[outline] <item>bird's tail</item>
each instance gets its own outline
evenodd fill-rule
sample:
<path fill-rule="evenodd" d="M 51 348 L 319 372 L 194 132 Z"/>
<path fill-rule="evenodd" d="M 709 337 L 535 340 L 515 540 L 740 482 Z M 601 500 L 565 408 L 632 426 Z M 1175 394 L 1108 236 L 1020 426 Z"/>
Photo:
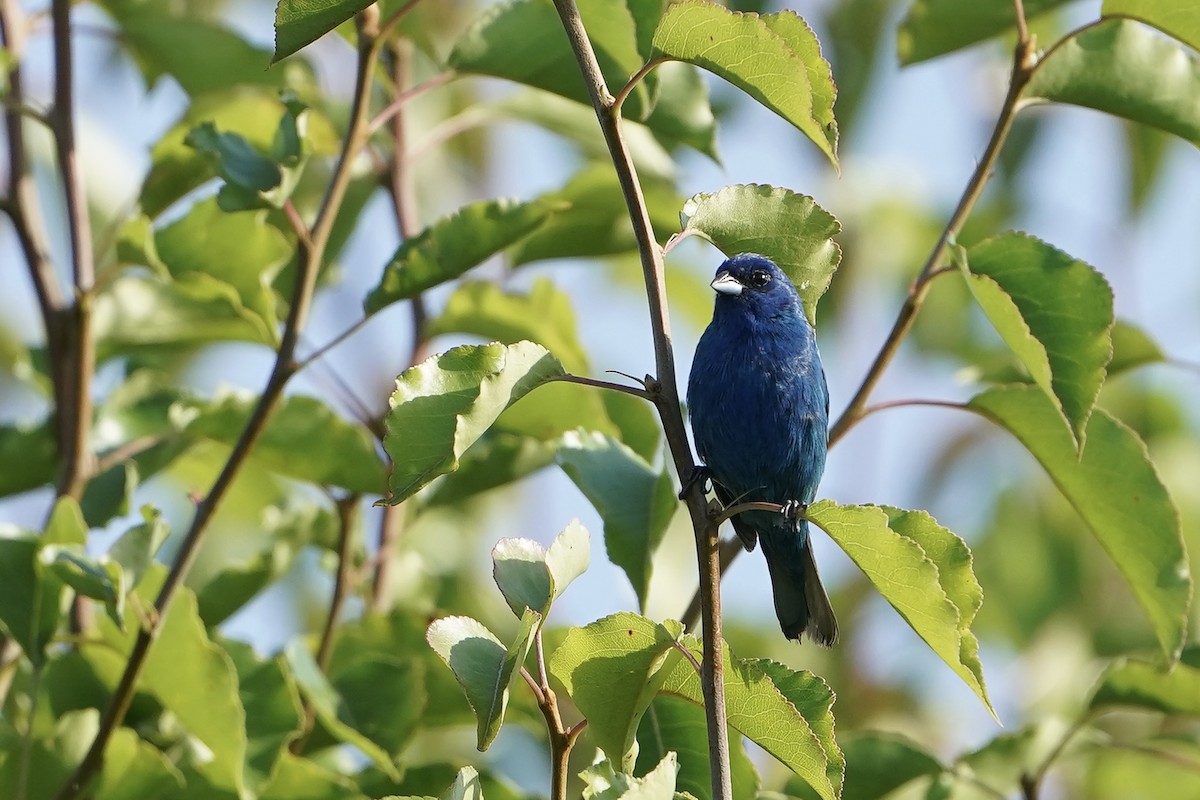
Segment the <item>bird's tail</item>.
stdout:
<path fill-rule="evenodd" d="M 821 583 L 806 529 L 807 523 L 802 521 L 800 530 L 759 532 L 771 579 L 777 615 L 783 632 L 787 638 L 799 640 L 803 632 L 813 641 L 823 646 L 831 646 L 837 639 L 838 627 L 830 601 Z"/>

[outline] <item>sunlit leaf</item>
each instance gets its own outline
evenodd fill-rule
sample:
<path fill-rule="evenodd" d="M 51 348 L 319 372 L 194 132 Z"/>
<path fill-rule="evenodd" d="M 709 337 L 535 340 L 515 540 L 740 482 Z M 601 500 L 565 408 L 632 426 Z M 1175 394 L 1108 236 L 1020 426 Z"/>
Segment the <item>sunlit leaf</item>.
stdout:
<path fill-rule="evenodd" d="M 1143 21 L 1182 41 L 1195 50 L 1200 50 L 1200 7 L 1188 0 L 1104 0 L 1102 7 L 1102 16 L 1126 16 Z"/>
<path fill-rule="evenodd" d="M 1192 582 L 1181 534 L 1179 515 L 1142 442 L 1133 431 L 1098 408 L 1089 423 L 1087 447 L 1078 455 L 1071 435 L 1054 406 L 1039 388 L 1015 386 L 990 390 L 973 398 L 966 407 L 987 417 L 1012 433 L 1037 459 L 1096 536 L 1126 580 L 1149 619 L 1164 655 L 1170 660 L 1177 658 L 1186 637 Z"/>
<path fill-rule="evenodd" d="M 633 586 L 641 607 L 645 607 L 652 569 L 652 559 L 678 506 L 674 485 L 668 473 L 657 471 L 628 447 L 610 436 L 598 433 L 578 431 L 564 434 L 557 456 L 558 463 L 598 511 L 604 523 L 604 538 L 609 559 L 624 570 Z"/>
<path fill-rule="evenodd" d="M 971 570 L 970 554 L 964 543 L 926 513 L 871 506 L 839 506 L 825 499 L 809 505 L 807 517 L 827 533 L 854 561 L 883 596 L 934 651 L 980 699 L 994 716 L 995 712 L 987 695 L 978 654 L 978 642 L 969 627 L 982 601 L 982 594 Z"/>
<path fill-rule="evenodd" d="M 670 752 L 678 755 L 678 773 L 676 777 L 676 789 L 700 800 L 712 800 L 706 713 L 702 707 L 672 695 L 660 694 L 654 699 L 642 718 L 637 734 L 638 752 L 634 774 L 646 774 Z M 747 755 L 740 735 L 729 736 L 730 770 L 733 800 L 754 800 L 758 797 L 759 777 L 755 767 Z"/>
<path fill-rule="evenodd" d="M 545 617 L 552 603 L 572 581 L 586 570 L 589 558 L 589 535 L 578 520 L 574 520 L 554 541 L 548 550 L 536 541 L 520 538 L 505 538 L 500 540 L 492 551 L 494 579 L 513 612 L 520 618 L 528 607 Z"/>
<path fill-rule="evenodd" d="M 703 68 L 728 81 L 802 131 L 824 152 L 835 165 L 838 134 L 833 112 L 835 93 L 828 64 L 823 58 L 815 35 L 804 21 L 791 10 L 769 15 L 741 14 L 701 0 L 684 0 L 671 6 L 661 20 L 653 38 L 654 57 L 684 61 Z"/>
<path fill-rule="evenodd" d="M 1200 716 L 1200 649 L 1195 645 L 1189 645 L 1181 655 L 1181 662 L 1169 668 L 1136 659 L 1121 659 L 1108 667 L 1101 678 L 1089 705 L 1095 709 L 1114 705 L 1167 713 Z"/>
<path fill-rule="evenodd" d="M 1148 364 L 1166 361 L 1166 356 L 1158 345 L 1145 331 L 1131 323 L 1118 319 L 1113 326 L 1112 335 L 1113 356 L 1108 366 L 1108 372 L 1110 376 Z"/>
<path fill-rule="evenodd" d="M 275 47 L 272 63 L 277 62 L 301 49 L 332 30 L 371 4 L 373 0 L 279 0 L 275 13 Z"/>
<path fill-rule="evenodd" d="M 618 768 L 611 759 L 606 759 L 591 766 L 579 775 L 585 783 L 582 796 L 586 800 L 674 800 L 680 797 L 675 791 L 678 766 L 676 754 L 671 752 L 663 756 L 656 766 L 643 777 L 635 777 Z"/>
<path fill-rule="evenodd" d="M 388 503 L 399 503 L 438 476 L 457 469 L 461 455 L 496 419 L 502 411 L 539 385 L 562 373 L 562 367 L 543 347 L 527 342 L 511 345 L 461 346 L 430 358 L 400 375 L 390 402 L 391 408 L 386 418 L 387 432 L 384 445 L 393 462 Z"/>
<path fill-rule="evenodd" d="M 841 231 L 839 221 L 818 206 L 812 198 L 783 188 L 763 185 L 732 185 L 714 192 L 695 195 L 685 203 L 679 215 L 683 234 L 695 233 L 708 240 L 728 256 L 744 253 L 757 253 L 771 258 L 792 280 L 800 294 L 809 321 L 814 323 L 817 303 L 828 287 L 841 259 L 841 249 L 832 237 Z"/>
<path fill-rule="evenodd" d="M 1200 59 L 1183 45 L 1172 41 L 1136 22 L 1122 19 L 1113 19 L 1080 30 L 1047 53 L 1022 91 L 1022 103 L 1057 102 L 1088 107 L 1160 129 L 1200 146 L 1200 103 L 1195 102 L 1200 93 Z"/>

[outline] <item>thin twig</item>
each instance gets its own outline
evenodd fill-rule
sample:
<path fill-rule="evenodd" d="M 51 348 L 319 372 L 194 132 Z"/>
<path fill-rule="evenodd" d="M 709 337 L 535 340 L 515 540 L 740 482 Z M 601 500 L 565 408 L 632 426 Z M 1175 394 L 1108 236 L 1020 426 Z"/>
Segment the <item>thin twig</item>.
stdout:
<path fill-rule="evenodd" d="M 429 79 L 398 94 L 392 102 L 376 115 L 369 125 L 369 132 L 373 134 L 390 120 L 400 113 L 404 106 L 411 100 L 433 89 L 443 85 L 458 75 L 452 71 L 447 71 L 438 74 Z"/>
<path fill-rule="evenodd" d="M 1029 42 L 1023 39 L 1015 49 L 1008 90 L 987 146 L 956 207 L 912 285 L 889 334 L 855 394 L 829 432 L 829 447 L 833 446 L 861 419 L 869 397 L 912 326 L 927 293 L 931 280 L 942 266 L 950 242 L 961 230 L 988 182 L 997 159 L 1013 123 L 1022 90 L 1032 75 L 1035 64 L 1031 63 Z"/>
<path fill-rule="evenodd" d="M 655 357 L 656 378 L 646 386 L 656 407 L 677 474 L 681 476 L 692 474 L 695 464 L 681 412 L 667 304 L 662 252 L 655 238 L 644 196 L 622 131 L 620 116 L 603 76 L 574 0 L 553 0 L 583 76 L 620 185 L 638 247 L 648 304 Z M 684 496 L 695 538 L 700 579 L 704 660 L 701 680 L 707 722 L 713 800 L 731 800 L 731 789 L 723 671 L 719 584 L 720 571 L 718 530 L 709 522 L 703 488 L 695 481 Z"/>
<path fill-rule="evenodd" d="M 196 513 L 155 602 L 148 626 L 140 631 L 87 754 L 57 794 L 57 800 L 77 799 L 102 768 L 105 747 L 126 714 L 161 621 L 194 561 L 212 517 L 261 434 L 295 368 L 294 359 L 298 339 L 310 311 L 317 278 L 333 223 L 349 183 L 352 163 L 365 142 L 372 69 L 379 53 L 375 33 L 379 13 L 372 7 L 356 17 L 359 37 L 355 91 L 350 122 L 334 172 L 312 229 L 312 247 L 302 240 L 298 243 L 299 265 L 279 349 L 265 388 L 209 493 L 197 504 Z"/>
<path fill-rule="evenodd" d="M 665 57 L 648 61 L 618 92 L 614 99 L 613 104 L 614 112 L 619 113 L 622 107 L 624 102 L 635 87 L 652 69 L 665 61 Z"/>
<path fill-rule="evenodd" d="M 646 400 L 653 401 L 654 396 L 645 389 L 591 378 L 568 373 L 551 379 L 555 381 L 572 383 L 625 393 Z"/>

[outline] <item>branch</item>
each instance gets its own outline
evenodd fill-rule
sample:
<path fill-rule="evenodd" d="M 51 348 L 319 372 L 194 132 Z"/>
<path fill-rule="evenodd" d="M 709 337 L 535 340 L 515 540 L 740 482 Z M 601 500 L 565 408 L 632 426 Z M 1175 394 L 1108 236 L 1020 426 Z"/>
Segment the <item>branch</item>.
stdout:
<path fill-rule="evenodd" d="M 298 244 L 299 265 L 282 337 L 272 370 L 261 396 L 210 491 L 197 505 L 196 513 L 150 614 L 151 623 L 140 631 L 126 663 L 126 667 L 103 715 L 95 738 L 86 755 L 58 793 L 57 800 L 76 800 L 100 772 L 107 743 L 125 716 L 161 621 L 194 561 L 209 523 L 263 430 L 288 381 L 295 371 L 294 357 L 299 336 L 309 313 L 320 267 L 336 213 L 342 202 L 350 177 L 351 165 L 365 142 L 372 69 L 379 52 L 375 32 L 378 14 L 361 12 L 356 19 L 359 34 L 356 84 L 350 123 L 334 173 L 312 229 L 311 246 L 302 239 Z"/>
<path fill-rule="evenodd" d="M 545 719 L 551 750 L 552 768 L 550 800 L 568 800 L 566 791 L 569 772 L 569 756 L 576 741 L 588 722 L 584 720 L 567 729 L 562 722 L 556 695 L 549 685 L 545 669 L 541 623 L 533 635 L 539 676 L 535 679 L 524 666 L 519 671 L 530 688 Z"/>
<path fill-rule="evenodd" d="M 550 379 L 554 381 L 565 382 L 625 393 L 645 400 L 654 401 L 655 395 L 644 389 L 567 373 Z"/>
<path fill-rule="evenodd" d="M 911 285 L 906 299 L 888 336 L 851 401 L 831 428 L 829 434 L 829 447 L 833 446 L 862 418 L 870 395 L 915 321 L 915 317 L 924 300 L 931 280 L 939 274 L 950 242 L 961 230 L 991 176 L 994 166 L 1014 120 L 1021 92 L 1032 75 L 1036 63 L 1030 39 L 1024 38 L 1016 45 L 1008 90 L 987 146 L 956 207 L 923 266 Z"/>
<path fill-rule="evenodd" d="M 681 414 L 668 314 L 662 252 L 655 239 L 648 211 L 628 148 L 622 136 L 620 110 L 609 92 L 574 0 L 554 0 L 586 85 L 624 196 L 640 257 L 649 308 L 657 376 L 647 387 L 658 412 L 678 476 L 692 474 L 695 463 Z M 731 796 L 727 724 L 724 691 L 719 585 L 719 542 L 717 528 L 709 522 L 703 487 L 695 481 L 684 496 L 695 536 L 700 581 L 704 650 L 702 682 L 707 722 L 713 800 L 728 800 Z"/>

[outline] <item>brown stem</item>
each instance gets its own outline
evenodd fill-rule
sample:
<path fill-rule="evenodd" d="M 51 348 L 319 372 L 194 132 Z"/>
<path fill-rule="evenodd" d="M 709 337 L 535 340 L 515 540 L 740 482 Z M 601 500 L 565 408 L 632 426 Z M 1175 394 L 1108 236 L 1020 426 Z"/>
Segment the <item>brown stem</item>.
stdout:
<path fill-rule="evenodd" d="M 336 503 L 339 521 L 339 536 L 335 582 L 330 601 L 328 614 L 323 628 L 315 658 L 323 673 L 327 670 L 331 656 L 339 617 L 348 593 L 353 541 L 355 531 L 357 527 L 360 496 L 355 494 L 339 499 Z"/>
<path fill-rule="evenodd" d="M 198 503 L 195 515 L 155 602 L 148 625 L 140 631 L 118 684 L 102 717 L 97 734 L 84 758 L 57 794 L 57 800 L 75 800 L 102 769 L 105 747 L 123 719 L 133 698 L 137 683 L 162 620 L 194 561 L 210 521 L 264 428 L 295 368 L 294 358 L 299 335 L 308 317 L 319 271 L 332 226 L 350 180 L 351 165 L 365 142 L 372 69 L 378 54 L 376 34 L 377 14 L 373 7 L 356 18 L 359 38 L 356 86 L 350 123 L 334 173 L 312 229 L 311 245 L 302 238 L 298 244 L 299 267 L 278 352 L 265 388 L 221 471 L 207 495 Z"/>
<path fill-rule="evenodd" d="M 576 375 L 568 373 L 553 378 L 553 381 L 566 382 L 625 393 L 646 400 L 654 401 L 654 395 L 642 388 Z"/>
<path fill-rule="evenodd" d="M 584 79 L 620 185 L 639 251 L 648 303 L 655 356 L 656 378 L 645 386 L 656 407 L 677 474 L 683 477 L 692 473 L 695 463 L 682 417 L 672 347 L 662 252 L 656 241 L 636 171 L 622 134 L 620 113 L 607 86 L 574 0 L 553 0 Z M 707 505 L 700 482 L 692 482 L 684 496 L 695 537 L 700 577 L 705 664 L 702 680 L 708 731 L 712 794 L 715 800 L 730 800 L 731 789 L 724 689 L 719 587 L 718 536 L 707 516 Z"/>
<path fill-rule="evenodd" d="M 572 747 L 588 723 L 584 719 L 569 729 L 563 725 L 555 693 L 549 685 L 545 667 L 541 627 L 534 632 L 534 644 L 539 675 L 536 679 L 522 666 L 521 674 L 534 696 L 545 720 L 551 749 L 552 772 L 550 800 L 567 800 L 567 783 L 569 776 L 569 760 Z"/>

